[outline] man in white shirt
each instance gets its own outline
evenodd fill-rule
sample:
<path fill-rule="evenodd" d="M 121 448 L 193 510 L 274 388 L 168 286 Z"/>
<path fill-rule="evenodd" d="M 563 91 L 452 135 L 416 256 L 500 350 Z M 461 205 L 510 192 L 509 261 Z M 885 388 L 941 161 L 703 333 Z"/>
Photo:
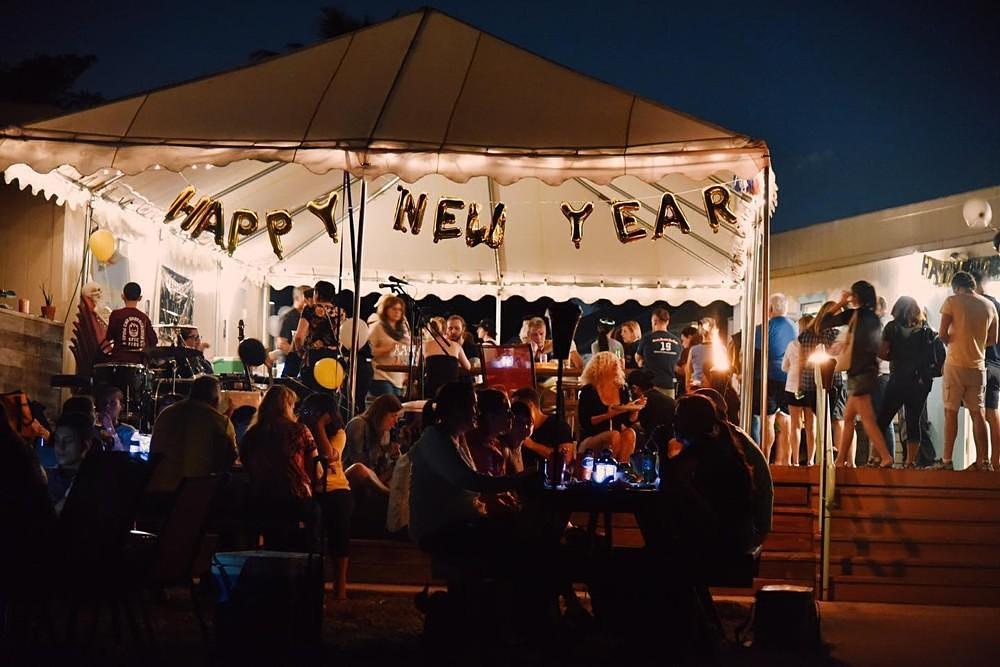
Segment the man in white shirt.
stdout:
<path fill-rule="evenodd" d="M 945 300 L 941 308 L 940 339 L 949 347 L 943 371 L 943 398 L 945 413 L 944 453 L 941 462 L 934 467 L 941 469 L 953 469 L 952 459 L 958 424 L 958 410 L 964 404 L 972 419 L 977 460 L 972 468 L 987 470 L 991 468 L 988 455 L 987 427 L 984 410 L 984 402 L 986 383 L 985 348 L 997 343 L 998 317 L 996 309 L 990 301 L 975 293 L 976 285 L 975 279 L 968 272 L 960 271 L 953 276 L 951 283 L 954 293 Z"/>

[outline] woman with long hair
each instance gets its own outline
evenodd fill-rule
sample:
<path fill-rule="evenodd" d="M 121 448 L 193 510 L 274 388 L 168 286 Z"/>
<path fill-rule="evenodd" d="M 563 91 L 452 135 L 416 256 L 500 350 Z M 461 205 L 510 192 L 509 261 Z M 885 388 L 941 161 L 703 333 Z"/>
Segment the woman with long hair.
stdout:
<path fill-rule="evenodd" d="M 309 429 L 296 421 L 294 410 L 297 395 L 286 386 L 276 385 L 269 388 L 263 397 L 253 422 L 240 444 L 240 457 L 249 479 L 250 512 L 264 536 L 265 546 L 270 549 L 282 549 L 312 547 L 312 530 L 314 526 L 313 486 L 317 453 L 315 442 Z M 308 529 L 305 545 L 294 537 L 300 522 L 305 523 Z"/>
<path fill-rule="evenodd" d="M 630 403 L 623 369 L 612 352 L 598 352 L 588 362 L 580 376 L 581 388 L 579 394 L 578 413 L 581 425 L 581 438 L 578 450 L 592 449 L 597 452 L 609 447 L 618 461 L 627 462 L 635 448 L 636 432 L 631 426 L 638 418 L 639 411 L 645 404 L 645 400 L 640 398 Z"/>
<path fill-rule="evenodd" d="M 380 301 L 377 311 L 377 319 L 370 329 L 369 342 L 371 346 L 374 369 L 373 379 L 369 388 L 369 396 L 376 397 L 386 394 L 402 396 L 408 377 L 407 373 L 392 372 L 380 370 L 379 366 L 406 363 L 410 345 L 410 332 L 406 319 L 405 302 L 401 298 L 394 295 L 389 295 Z"/>
<path fill-rule="evenodd" d="M 849 292 L 844 292 L 835 306 L 835 312 L 825 315 L 821 324 L 824 328 L 847 325 L 850 345 L 850 356 L 847 372 L 847 386 L 848 396 L 845 409 L 844 420 L 847 428 L 843 429 L 836 464 L 855 467 L 855 441 L 852 426 L 856 418 L 860 418 L 865 432 L 875 447 L 880 458 L 880 468 L 892 468 L 893 456 L 878 425 L 871 394 L 876 390 L 878 374 L 877 356 L 880 349 L 882 324 L 876 312 L 877 296 L 874 287 L 866 281 L 856 281 Z"/>
<path fill-rule="evenodd" d="M 467 371 L 471 369 L 471 364 L 464 351 L 462 343 L 451 340 L 446 334 L 447 321 L 443 317 L 435 316 L 430 319 L 428 323 L 429 334 L 424 336 L 423 345 L 423 354 L 425 358 L 437 356 L 449 356 L 456 359 L 459 366 Z"/>
<path fill-rule="evenodd" d="M 600 318 L 597 324 L 596 330 L 597 336 L 591 347 L 591 353 L 594 354 L 604 351 L 609 351 L 616 355 L 621 361 L 624 368 L 625 354 L 624 345 L 612 335 L 615 330 L 615 321 L 610 319 Z"/>
<path fill-rule="evenodd" d="M 838 328 L 823 325 L 824 319 L 836 311 L 837 303 L 833 301 L 827 301 L 822 305 L 809 326 L 798 336 L 799 348 L 799 393 L 803 395 L 803 402 L 807 421 L 814 419 L 817 396 L 817 388 L 814 364 L 808 360 L 821 344 L 826 352 L 831 353 L 838 337 Z M 841 373 L 837 372 L 834 376 L 834 383 L 829 394 L 829 408 L 831 417 L 833 442 L 839 444 L 844 425 L 843 416 L 845 398 Z M 815 465 L 815 436 L 807 430 L 807 465 Z"/>
<path fill-rule="evenodd" d="M 815 392 L 808 396 L 801 386 L 801 380 L 804 372 L 802 356 L 800 352 L 801 344 L 797 338 L 791 341 L 786 348 L 782 362 L 782 368 L 787 374 L 786 389 L 790 420 L 790 430 L 789 437 L 785 439 L 788 443 L 787 452 L 776 452 L 776 465 L 799 465 L 801 436 L 804 427 L 807 444 L 807 457 L 811 462 L 811 455 L 815 449 L 813 425 L 814 424 Z M 798 335 L 802 335 L 811 326 L 814 316 L 804 315 L 798 319 Z"/>
<path fill-rule="evenodd" d="M 682 506 L 678 515 L 683 517 L 678 523 L 681 531 L 687 533 L 685 542 L 692 550 L 693 566 L 700 567 L 711 563 L 713 559 L 746 552 L 758 539 L 755 533 L 752 498 L 754 485 L 753 470 L 748 462 L 742 445 L 710 399 L 704 395 L 692 394 L 678 398 L 675 422 L 675 437 L 669 442 L 666 461 L 661 464 L 661 488 Z"/>
<path fill-rule="evenodd" d="M 890 362 L 890 374 L 878 416 L 879 429 L 884 431 L 900 408 L 904 409 L 906 439 L 905 468 L 914 468 L 916 456 L 921 442 L 921 432 L 920 417 L 924 409 L 933 379 L 926 364 L 936 334 L 926 323 L 922 310 L 916 300 L 908 296 L 901 296 L 892 307 L 893 320 L 886 324 L 883 330 L 879 356 Z"/>
<path fill-rule="evenodd" d="M 402 413 L 403 407 L 398 397 L 390 393 L 377 397 L 363 413 L 351 419 L 346 426 L 346 444 L 343 454 L 344 465 L 351 469 L 356 464 L 362 464 L 365 469 L 374 472 L 377 489 L 385 494 L 389 491 L 385 485 L 391 478 L 393 464 L 400 454 L 391 441 L 391 432 Z M 359 472 L 358 482 L 363 481 Z"/>
<path fill-rule="evenodd" d="M 322 514 L 322 524 L 325 529 L 327 548 L 335 566 L 334 593 L 337 600 L 346 599 L 346 590 L 351 522 L 354 506 L 349 471 L 345 468 L 342 457 L 346 441 L 344 425 L 336 400 L 331 394 L 315 393 L 304 399 L 299 408 L 299 422 L 307 427 L 315 440 L 322 469 L 316 481 L 314 495 Z"/>

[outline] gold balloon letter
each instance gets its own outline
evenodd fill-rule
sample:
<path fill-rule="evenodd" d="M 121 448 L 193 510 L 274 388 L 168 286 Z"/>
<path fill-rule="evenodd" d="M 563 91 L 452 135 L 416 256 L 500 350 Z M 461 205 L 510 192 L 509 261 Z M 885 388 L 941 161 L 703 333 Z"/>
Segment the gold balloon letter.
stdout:
<path fill-rule="evenodd" d="M 640 203 L 636 200 L 615 202 L 611 205 L 615 230 L 618 239 L 622 244 L 626 244 L 643 239 L 647 236 L 646 231 L 638 226 L 638 221 L 634 215 L 640 208 Z"/>
<path fill-rule="evenodd" d="M 419 195 L 415 204 L 412 196 L 409 191 L 401 186 L 396 187 L 401 192 L 395 215 L 394 229 L 406 233 L 407 230 L 405 222 L 408 221 L 410 225 L 410 230 L 414 236 L 420 233 L 427 202 L 427 196 L 423 193 Z"/>
<path fill-rule="evenodd" d="M 193 186 L 188 186 L 175 197 L 164 217 L 164 223 L 168 223 L 177 218 L 182 214 L 189 214 L 193 208 L 190 204 L 190 200 L 194 197 L 196 191 Z"/>
<path fill-rule="evenodd" d="M 497 203 L 493 210 L 490 228 L 486 235 L 485 240 L 487 246 L 495 250 L 502 246 L 505 236 L 506 214 L 506 206 L 502 203 Z"/>
<path fill-rule="evenodd" d="M 449 212 L 449 209 L 465 209 L 465 201 L 456 198 L 442 197 L 438 203 L 433 235 L 434 244 L 443 239 L 458 238 L 461 234 L 461 230 L 457 227 L 453 226 L 456 221 L 455 215 Z"/>
<path fill-rule="evenodd" d="M 483 228 L 479 225 L 479 220 L 480 206 L 478 202 L 473 202 L 469 204 L 467 221 L 466 226 L 465 239 L 468 247 L 472 248 L 484 242 L 487 230 Z"/>
<path fill-rule="evenodd" d="M 660 205 L 655 224 L 654 232 L 652 236 L 653 240 L 663 238 L 666 228 L 674 226 L 679 227 L 682 233 L 689 234 L 691 230 L 680 208 L 677 204 L 673 195 L 669 193 L 664 193 L 661 199 Z"/>
<path fill-rule="evenodd" d="M 339 241 L 337 223 L 334 215 L 336 206 L 338 202 L 338 192 L 331 192 L 327 196 L 310 201 L 307 205 L 307 209 L 322 221 L 329 236 L 335 244 Z"/>
<path fill-rule="evenodd" d="M 284 209 L 268 211 L 265 217 L 265 221 L 273 251 L 280 261 L 283 259 L 283 252 L 282 243 L 280 237 L 288 233 L 292 228 L 292 218 L 288 211 Z"/>
<path fill-rule="evenodd" d="M 229 230 L 227 251 L 230 256 L 232 256 L 237 246 L 239 236 L 248 236 L 256 232 L 259 226 L 259 222 L 258 215 L 255 211 L 246 209 L 238 209 L 234 211 L 231 220 Z"/>
<path fill-rule="evenodd" d="M 730 198 L 730 193 L 725 187 L 718 185 L 707 188 L 704 192 L 704 198 L 709 222 L 713 232 L 718 233 L 721 221 L 731 225 L 737 225 L 737 219 L 733 212 L 729 210 L 728 205 Z"/>
<path fill-rule="evenodd" d="M 181 230 L 188 232 L 197 229 L 200 224 L 202 219 L 208 212 L 212 203 L 212 199 L 204 195 L 197 203 L 184 219 L 181 224 Z"/>
<path fill-rule="evenodd" d="M 589 216 L 593 212 L 594 206 L 592 202 L 588 202 L 579 210 L 573 209 L 568 202 L 562 202 L 560 207 L 563 215 L 571 222 L 571 239 L 578 250 L 582 240 L 582 228 L 584 222 Z"/>
<path fill-rule="evenodd" d="M 215 243 L 222 249 L 226 250 L 225 235 L 225 222 L 222 202 L 216 200 L 211 202 L 207 210 L 200 219 L 197 226 L 192 230 L 190 235 L 192 239 L 196 239 L 203 231 L 209 231 L 213 233 Z"/>

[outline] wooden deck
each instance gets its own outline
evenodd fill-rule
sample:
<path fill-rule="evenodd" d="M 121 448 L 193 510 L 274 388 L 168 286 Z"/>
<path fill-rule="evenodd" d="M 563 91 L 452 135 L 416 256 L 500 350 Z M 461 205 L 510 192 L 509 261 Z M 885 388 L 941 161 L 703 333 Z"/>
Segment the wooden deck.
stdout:
<path fill-rule="evenodd" d="M 842 601 L 1000 606 L 1000 473 L 858 469 L 837 471 L 837 503 L 832 516 L 831 551 L 831 599 Z M 820 547 L 817 513 L 818 475 L 816 469 L 774 468 L 775 504 L 773 531 L 765 540 L 760 572 L 754 587 L 772 583 L 796 583 L 818 587 Z M 358 539 L 352 543 L 351 580 L 361 583 L 425 584 L 432 581 L 429 560 L 410 543 Z M 631 515 L 615 515 L 613 519 L 615 546 L 642 547 L 642 537 Z M 717 593 L 750 593 L 749 589 L 740 591 L 727 589 Z M 574 521 L 584 525 L 587 517 L 579 515 Z"/>

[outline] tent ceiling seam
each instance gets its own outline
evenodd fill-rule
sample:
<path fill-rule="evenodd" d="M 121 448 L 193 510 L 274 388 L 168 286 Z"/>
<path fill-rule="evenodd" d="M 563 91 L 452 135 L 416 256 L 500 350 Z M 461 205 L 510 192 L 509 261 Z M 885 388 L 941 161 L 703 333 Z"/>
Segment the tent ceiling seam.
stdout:
<path fill-rule="evenodd" d="M 401 60 L 398 68 L 391 84 L 387 92 L 377 116 L 367 139 L 367 145 L 370 146 L 380 126 L 389 103 L 393 97 L 397 87 L 418 39 L 423 32 L 425 28 L 428 17 L 431 12 L 427 10 L 423 10 L 420 20 L 412 36 L 408 47 Z"/>
<path fill-rule="evenodd" d="M 294 151 L 292 161 L 294 162 L 297 157 L 298 150 L 306 141 L 309 135 L 311 129 L 328 92 L 340 70 L 352 46 L 356 32 L 352 32 L 347 45 L 340 59 L 329 78 L 326 85 L 319 97 L 301 138 L 299 145 Z"/>
<path fill-rule="evenodd" d="M 460 101 L 463 95 L 476 57 L 483 33 L 479 31 L 469 59 L 463 79 L 450 111 L 444 134 L 438 149 L 439 153 L 447 144 L 448 138 L 450 135 L 450 130 Z"/>
<path fill-rule="evenodd" d="M 143 96 L 143 97 L 124 132 L 123 137 L 127 137 L 138 117 L 147 100 L 150 98 L 148 94 Z M 120 147 L 116 146 L 111 162 L 111 166 L 114 167 Z"/>
<path fill-rule="evenodd" d="M 631 128 L 632 118 L 637 99 L 637 95 L 633 95 L 630 105 L 625 128 L 624 145 L 628 148 L 631 134 Z"/>

